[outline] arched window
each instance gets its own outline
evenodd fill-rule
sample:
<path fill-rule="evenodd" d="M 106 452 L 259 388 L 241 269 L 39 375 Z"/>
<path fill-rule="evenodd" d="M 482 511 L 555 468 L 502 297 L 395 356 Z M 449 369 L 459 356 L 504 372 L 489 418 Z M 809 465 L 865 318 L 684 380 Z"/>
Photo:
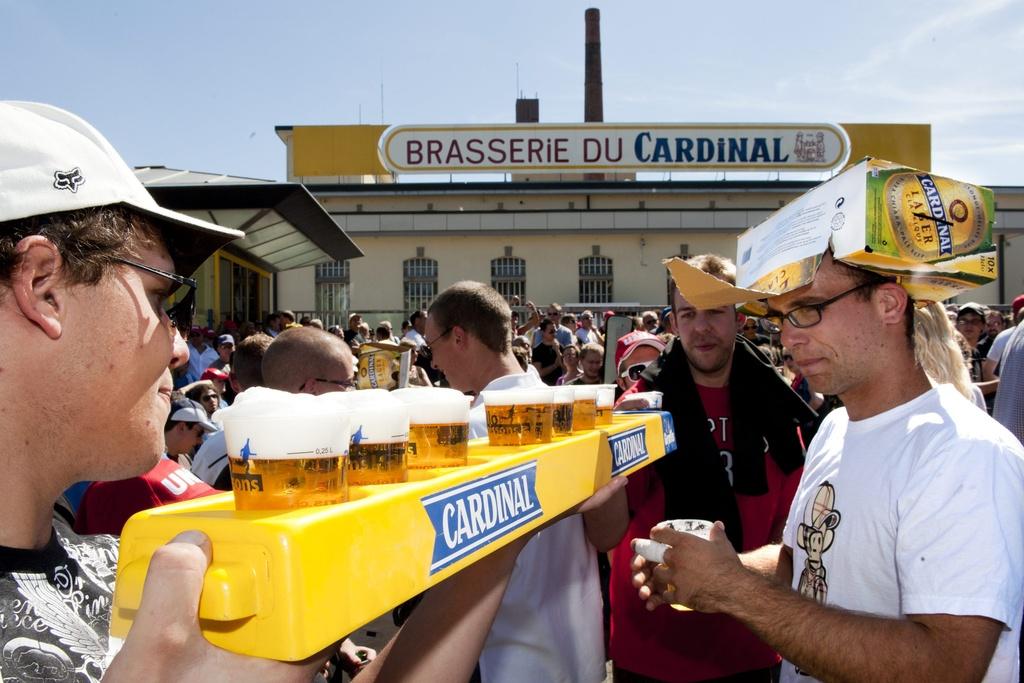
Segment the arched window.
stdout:
<path fill-rule="evenodd" d="M 592 304 L 609 303 L 613 301 L 613 270 L 612 259 L 601 256 L 590 256 L 579 259 L 579 302 L 585 304 Z"/>
<path fill-rule="evenodd" d="M 438 268 L 437 261 L 429 258 L 418 257 L 405 260 L 403 264 L 404 290 L 404 303 L 407 314 L 420 310 L 426 310 L 437 294 L 437 278 Z"/>
<path fill-rule="evenodd" d="M 501 294 L 507 301 L 512 302 L 513 297 L 517 296 L 521 302 L 525 302 L 526 298 L 525 291 L 526 269 L 525 259 L 514 257 L 503 257 L 491 259 L 491 286 Z"/>

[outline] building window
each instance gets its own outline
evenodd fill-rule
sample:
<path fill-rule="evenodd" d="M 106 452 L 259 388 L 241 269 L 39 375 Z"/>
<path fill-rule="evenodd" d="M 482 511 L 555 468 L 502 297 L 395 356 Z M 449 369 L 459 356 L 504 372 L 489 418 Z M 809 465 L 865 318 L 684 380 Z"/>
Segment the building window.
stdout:
<path fill-rule="evenodd" d="M 316 314 L 326 325 L 339 324 L 344 320 L 350 307 L 350 289 L 349 260 L 322 263 L 315 266 L 316 302 Z"/>
<path fill-rule="evenodd" d="M 433 259 L 417 257 L 403 261 L 404 287 L 404 304 L 406 312 L 410 314 L 418 310 L 426 310 L 437 294 L 437 274 L 438 270 L 437 261 Z"/>
<path fill-rule="evenodd" d="M 673 305 L 673 293 L 675 288 L 675 284 L 670 271 L 666 270 L 667 279 L 666 284 L 666 301 L 669 306 Z M 682 259 L 684 261 L 690 258 L 688 244 L 680 244 L 680 251 L 671 257 Z"/>
<path fill-rule="evenodd" d="M 613 301 L 613 274 L 612 259 L 601 256 L 590 256 L 579 259 L 579 302 L 585 304 L 594 304 L 609 303 Z"/>
<path fill-rule="evenodd" d="M 514 257 L 504 257 L 491 259 L 491 286 L 496 290 L 511 304 L 513 297 L 518 297 L 520 302 L 526 300 L 525 290 L 526 270 L 525 259 Z"/>

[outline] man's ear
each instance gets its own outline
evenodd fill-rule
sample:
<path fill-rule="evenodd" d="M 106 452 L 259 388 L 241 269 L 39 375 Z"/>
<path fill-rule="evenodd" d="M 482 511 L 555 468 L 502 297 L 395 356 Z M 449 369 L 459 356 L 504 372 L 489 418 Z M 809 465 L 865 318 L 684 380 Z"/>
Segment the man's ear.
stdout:
<path fill-rule="evenodd" d="M 882 317 L 884 323 L 901 325 L 906 313 L 906 307 L 912 305 L 904 288 L 897 283 L 887 283 L 877 287 L 876 291 L 878 295 L 877 299 Z"/>
<path fill-rule="evenodd" d="M 453 343 L 459 348 L 465 348 L 468 340 L 468 336 L 466 330 L 460 326 L 453 325 L 450 333 Z"/>
<path fill-rule="evenodd" d="M 22 239 L 15 248 L 19 258 L 18 264 L 11 276 L 11 287 L 14 299 L 22 315 L 38 327 L 51 339 L 60 339 L 67 300 L 67 296 L 62 275 L 63 260 L 55 245 L 47 239 L 37 234 Z"/>

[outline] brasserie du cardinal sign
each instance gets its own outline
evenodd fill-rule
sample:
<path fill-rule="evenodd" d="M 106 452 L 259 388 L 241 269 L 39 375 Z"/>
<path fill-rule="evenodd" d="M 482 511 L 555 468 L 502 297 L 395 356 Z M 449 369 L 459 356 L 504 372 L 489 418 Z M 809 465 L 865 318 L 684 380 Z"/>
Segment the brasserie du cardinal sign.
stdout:
<path fill-rule="evenodd" d="M 396 173 L 515 172 L 550 173 L 583 172 L 630 172 L 686 170 L 711 171 L 831 171 L 846 164 L 850 146 L 845 130 L 834 124 L 643 124 L 583 123 L 577 124 L 439 125 L 406 125 L 390 127 L 381 137 L 379 151 L 383 166 Z"/>

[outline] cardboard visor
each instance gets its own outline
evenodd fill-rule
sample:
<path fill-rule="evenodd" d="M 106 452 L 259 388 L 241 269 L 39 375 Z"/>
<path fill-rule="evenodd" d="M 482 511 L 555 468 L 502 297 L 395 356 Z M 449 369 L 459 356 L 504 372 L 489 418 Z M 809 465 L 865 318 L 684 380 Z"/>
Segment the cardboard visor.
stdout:
<path fill-rule="evenodd" d="M 991 239 L 995 204 L 990 189 L 940 177 L 890 162 L 868 158 L 801 196 L 738 237 L 737 283 L 735 287 L 686 264 L 677 258 L 664 261 L 683 296 L 698 309 L 741 304 L 754 315 L 766 309 L 759 301 L 810 285 L 826 251 L 831 250 L 835 259 L 894 279 L 917 301 L 941 301 L 996 279 L 996 250 Z"/>

